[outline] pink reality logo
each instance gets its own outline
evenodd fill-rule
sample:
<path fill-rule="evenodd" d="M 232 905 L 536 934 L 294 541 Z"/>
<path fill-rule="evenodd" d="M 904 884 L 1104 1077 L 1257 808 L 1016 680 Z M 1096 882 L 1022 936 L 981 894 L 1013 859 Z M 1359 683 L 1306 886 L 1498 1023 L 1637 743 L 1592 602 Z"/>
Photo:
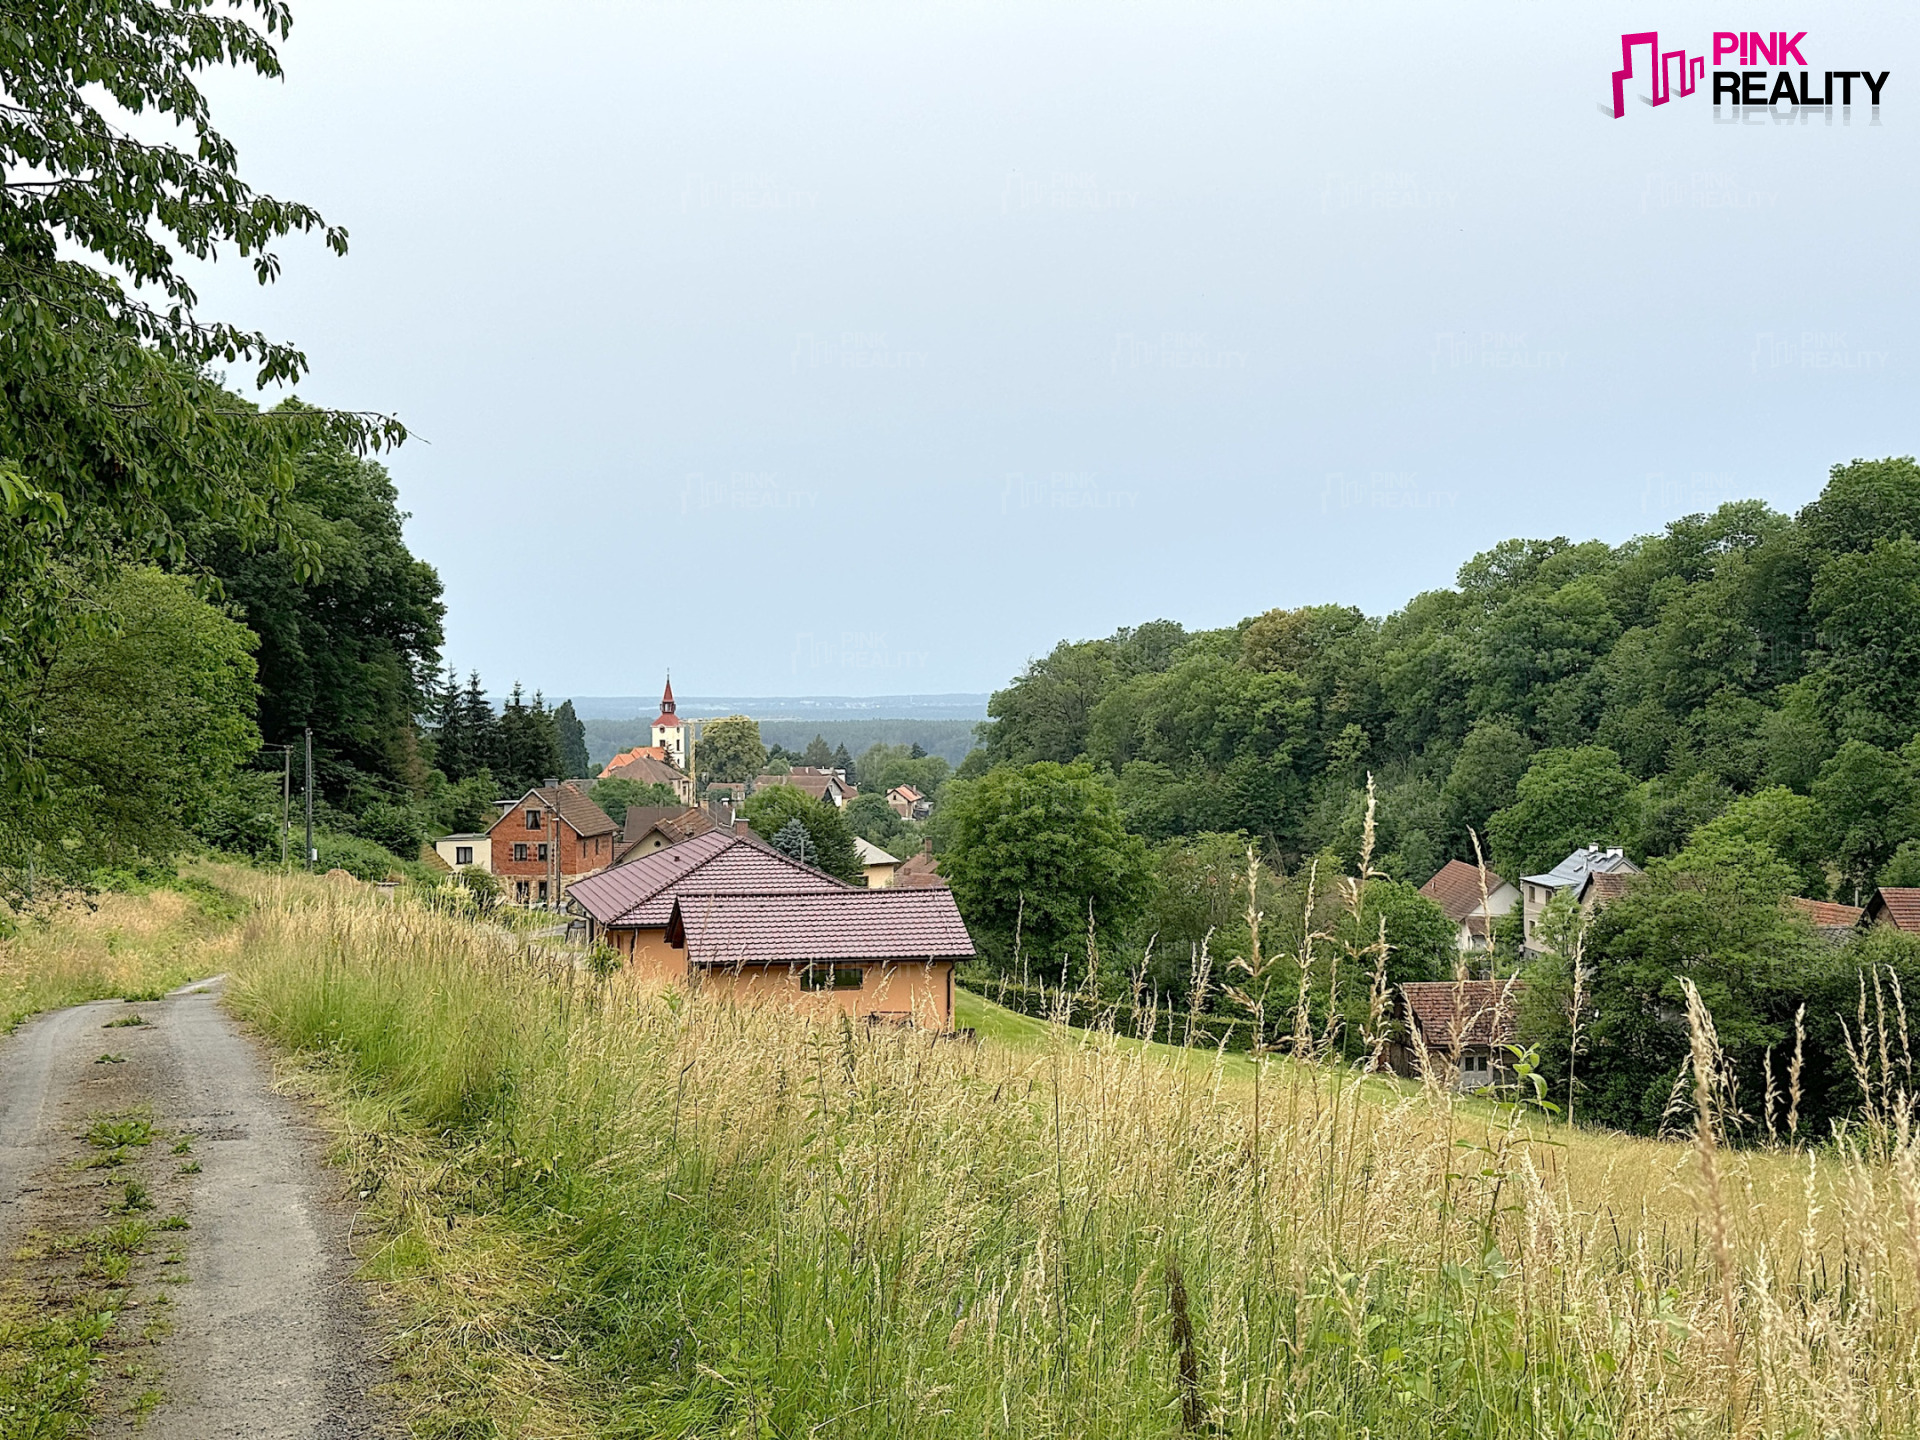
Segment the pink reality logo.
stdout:
<path fill-rule="evenodd" d="M 1800 47 L 1808 32 L 1714 32 L 1712 34 L 1712 99 L 1716 109 L 1725 101 L 1737 106 L 1770 108 L 1783 102 L 1796 107 L 1849 106 L 1853 103 L 1853 81 L 1860 80 L 1876 108 L 1889 73 L 1866 70 L 1824 70 L 1819 86 Z M 1627 82 L 1635 78 L 1636 52 L 1643 49 L 1651 106 L 1666 105 L 1675 95 L 1691 96 L 1709 71 L 1705 55 L 1690 55 L 1683 49 L 1662 51 L 1657 30 L 1621 34 L 1621 68 L 1612 72 L 1613 118 L 1625 117 Z M 1743 69 L 1719 69 L 1731 58 Z M 1776 72 L 1754 67 L 1764 66 L 1779 67 Z"/>

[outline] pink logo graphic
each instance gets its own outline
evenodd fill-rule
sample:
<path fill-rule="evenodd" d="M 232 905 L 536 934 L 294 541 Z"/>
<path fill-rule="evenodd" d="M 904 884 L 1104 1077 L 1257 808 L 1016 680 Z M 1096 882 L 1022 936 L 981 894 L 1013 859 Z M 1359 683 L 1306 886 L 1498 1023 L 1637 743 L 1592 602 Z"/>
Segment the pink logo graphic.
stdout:
<path fill-rule="evenodd" d="M 1652 104 L 1658 106 L 1666 104 L 1672 96 L 1671 83 L 1673 62 L 1679 61 L 1679 93 L 1682 97 L 1693 95 L 1697 81 L 1704 77 L 1707 64 L 1704 56 L 1688 56 L 1683 49 L 1660 53 L 1657 31 L 1648 31 L 1621 35 L 1622 68 L 1612 72 L 1614 118 L 1623 118 L 1625 113 L 1625 82 L 1634 77 L 1634 49 L 1645 46 L 1651 70 Z"/>

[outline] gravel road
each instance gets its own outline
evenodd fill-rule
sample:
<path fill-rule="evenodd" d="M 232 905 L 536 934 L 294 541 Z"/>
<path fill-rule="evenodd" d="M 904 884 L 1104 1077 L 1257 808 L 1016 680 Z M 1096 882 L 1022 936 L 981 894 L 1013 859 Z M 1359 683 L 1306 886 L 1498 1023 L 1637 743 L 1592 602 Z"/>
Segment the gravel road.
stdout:
<path fill-rule="evenodd" d="M 370 1391 L 385 1378 L 375 1351 L 374 1332 L 346 1241 L 352 1213 L 340 1200 L 342 1179 L 323 1166 L 325 1138 L 301 1106 L 273 1093 L 266 1058 L 217 1005 L 217 981 L 137 1006 L 108 1001 L 42 1016 L 0 1042 L 0 1256 L 33 1229 L 59 1229 L 75 1206 L 75 1157 L 92 1115 L 144 1108 L 160 1132 L 190 1135 L 199 1173 L 166 1180 L 165 1207 L 185 1214 L 192 1227 L 181 1235 L 187 1281 L 173 1295 L 171 1333 L 156 1345 L 163 1398 L 143 1432 L 179 1440 L 242 1436 L 262 1440 L 381 1436 L 398 1433 Z M 145 1024 L 107 1028 L 113 1019 L 136 1012 Z M 120 1425 L 103 1415 L 106 1434 Z"/>

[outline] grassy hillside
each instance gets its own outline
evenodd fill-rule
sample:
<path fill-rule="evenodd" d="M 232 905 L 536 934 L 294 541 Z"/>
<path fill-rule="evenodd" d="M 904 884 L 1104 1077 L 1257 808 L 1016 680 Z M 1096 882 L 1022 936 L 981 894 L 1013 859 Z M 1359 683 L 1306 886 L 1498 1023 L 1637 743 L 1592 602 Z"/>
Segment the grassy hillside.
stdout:
<path fill-rule="evenodd" d="M 1407 1435 L 1910 1435 L 1920 1424 L 1920 1203 L 1904 1120 L 1817 1155 L 1724 1151 L 1709 1130 L 1693 1146 L 1564 1133 L 1503 1109 L 1276 1059 L 1218 1067 L 1209 1058 L 1057 1031 L 967 1002 L 987 1036 L 976 1046 L 639 993 L 449 916 L 337 892 L 265 894 L 244 924 L 237 1001 L 350 1120 L 342 1138 L 377 1237 L 368 1265 L 408 1310 L 400 1353 L 418 1435 Z"/>

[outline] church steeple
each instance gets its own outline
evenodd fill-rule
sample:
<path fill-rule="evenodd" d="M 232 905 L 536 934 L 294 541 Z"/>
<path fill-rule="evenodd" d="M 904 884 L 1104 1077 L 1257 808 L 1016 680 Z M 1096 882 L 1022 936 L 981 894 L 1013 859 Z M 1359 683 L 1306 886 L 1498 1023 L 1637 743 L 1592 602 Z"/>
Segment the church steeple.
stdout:
<path fill-rule="evenodd" d="M 671 686 L 671 680 L 669 671 L 666 681 L 661 704 L 662 715 L 671 715 L 675 713 L 675 703 Z"/>

